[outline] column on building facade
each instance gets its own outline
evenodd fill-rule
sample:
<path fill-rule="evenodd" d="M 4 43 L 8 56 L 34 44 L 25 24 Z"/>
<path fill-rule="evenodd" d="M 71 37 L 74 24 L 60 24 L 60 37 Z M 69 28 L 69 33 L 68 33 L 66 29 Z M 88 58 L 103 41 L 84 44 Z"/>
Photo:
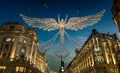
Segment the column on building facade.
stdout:
<path fill-rule="evenodd" d="M 30 58 L 30 63 L 31 63 L 35 64 L 33 62 L 34 58 L 32 57 L 34 49 L 34 43 L 35 45 L 34 41 L 33 41 L 30 54 L 29 60 Z"/>
<path fill-rule="evenodd" d="M 90 55 L 88 58 L 89 68 L 91 66 Z"/>
<path fill-rule="evenodd" d="M 10 54 L 10 61 L 13 61 L 14 57 L 15 59 L 15 54 L 17 46 L 18 38 L 16 36 L 15 41 L 13 44 Z"/>
<path fill-rule="evenodd" d="M 35 46 L 34 51 L 34 59 L 33 64 L 35 65 L 36 64 L 36 60 L 37 48 Z M 35 45 L 36 45 L 36 44 L 35 43 Z"/>
<path fill-rule="evenodd" d="M 94 59 L 93 55 L 91 55 L 91 58 L 92 64 L 90 65 L 94 66 Z"/>
<path fill-rule="evenodd" d="M 88 64 L 87 62 L 88 65 L 87 65 L 89 69 L 90 64 L 89 63 L 89 56 L 87 60 Z"/>
<path fill-rule="evenodd" d="M 106 49 L 106 42 L 103 42 L 103 47 L 105 54 L 107 64 L 109 64 L 109 61 Z"/>
<path fill-rule="evenodd" d="M 116 64 L 115 54 L 112 54 L 113 62 L 115 66 Z"/>
<path fill-rule="evenodd" d="M 116 64 L 115 53 L 112 49 L 115 49 L 115 47 L 111 42 L 110 44 L 112 56 L 113 62 L 115 66 Z"/>

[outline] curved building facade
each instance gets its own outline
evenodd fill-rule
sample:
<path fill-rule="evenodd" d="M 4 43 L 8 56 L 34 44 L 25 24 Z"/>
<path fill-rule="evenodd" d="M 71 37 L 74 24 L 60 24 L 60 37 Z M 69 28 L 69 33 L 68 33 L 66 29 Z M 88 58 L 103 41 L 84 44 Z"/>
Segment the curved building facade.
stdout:
<path fill-rule="evenodd" d="M 25 28 L 23 24 L 16 22 L 7 22 L 9 23 L 4 23 L 1 25 L 0 32 L 0 73 L 49 73 L 47 72 L 48 70 L 48 65 L 46 60 L 44 54 L 43 54 L 39 52 L 37 47 L 38 47 L 37 35 L 34 29 L 31 29 Z"/>

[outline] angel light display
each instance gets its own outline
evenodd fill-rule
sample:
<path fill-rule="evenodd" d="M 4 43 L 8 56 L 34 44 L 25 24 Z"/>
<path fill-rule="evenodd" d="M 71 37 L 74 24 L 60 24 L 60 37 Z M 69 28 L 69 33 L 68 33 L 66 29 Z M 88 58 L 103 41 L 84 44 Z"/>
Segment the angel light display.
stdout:
<path fill-rule="evenodd" d="M 90 26 L 96 23 L 100 20 L 103 15 L 105 11 L 106 10 L 103 10 L 95 14 L 83 17 L 73 17 L 69 18 L 68 22 L 66 22 L 68 18 L 67 14 L 66 17 L 65 21 L 64 19 L 62 19 L 60 21 L 60 15 L 58 15 L 58 22 L 53 18 L 34 18 L 26 16 L 22 14 L 20 14 L 20 15 L 26 23 L 28 23 L 30 26 L 37 27 L 37 28 L 49 31 L 57 30 L 57 29 L 61 31 L 59 31 L 60 33 L 60 45 L 64 45 L 65 43 L 64 44 L 64 39 L 65 29 L 73 30 L 77 30 L 76 31 L 80 29 L 81 30 L 86 27 L 89 26 Z M 52 39 L 52 42 L 54 40 L 55 42 L 55 39 Z M 53 37 L 56 37 L 57 33 L 56 35 Z M 50 46 L 53 44 L 49 43 L 50 44 L 52 44 Z"/>

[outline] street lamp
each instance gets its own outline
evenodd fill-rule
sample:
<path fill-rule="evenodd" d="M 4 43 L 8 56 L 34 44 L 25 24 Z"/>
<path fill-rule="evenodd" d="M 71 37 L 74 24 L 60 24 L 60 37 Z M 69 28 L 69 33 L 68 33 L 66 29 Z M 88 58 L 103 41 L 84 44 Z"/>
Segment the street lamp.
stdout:
<path fill-rule="evenodd" d="M 62 61 L 62 54 L 61 56 L 61 64 L 60 68 L 59 73 L 64 73 L 65 72 L 64 67 L 64 61 Z"/>

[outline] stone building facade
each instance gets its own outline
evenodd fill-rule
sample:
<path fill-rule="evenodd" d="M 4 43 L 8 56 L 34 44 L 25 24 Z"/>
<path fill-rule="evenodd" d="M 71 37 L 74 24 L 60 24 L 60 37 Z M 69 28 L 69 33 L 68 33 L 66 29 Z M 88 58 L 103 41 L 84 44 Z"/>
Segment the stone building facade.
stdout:
<path fill-rule="evenodd" d="M 120 52 L 117 50 L 120 50 L 120 42 L 116 35 L 116 34 L 109 35 L 111 34 L 107 33 L 109 34 L 104 34 L 100 33 L 95 30 L 93 30 L 92 33 L 84 44 L 80 50 L 76 50 L 76 52 L 77 52 L 75 57 L 74 58 L 69 64 L 66 69 L 66 72 L 69 73 L 120 73 L 119 70 L 118 62 L 120 61 Z"/>
<path fill-rule="evenodd" d="M 6 23 L 3 23 L 0 28 L 0 73 L 48 73 L 48 64 L 46 60 L 45 55 L 40 52 L 39 53 L 38 46 L 37 35 L 35 30 L 33 29 L 31 29 L 25 28 L 23 24 L 16 22 L 10 22 Z"/>

